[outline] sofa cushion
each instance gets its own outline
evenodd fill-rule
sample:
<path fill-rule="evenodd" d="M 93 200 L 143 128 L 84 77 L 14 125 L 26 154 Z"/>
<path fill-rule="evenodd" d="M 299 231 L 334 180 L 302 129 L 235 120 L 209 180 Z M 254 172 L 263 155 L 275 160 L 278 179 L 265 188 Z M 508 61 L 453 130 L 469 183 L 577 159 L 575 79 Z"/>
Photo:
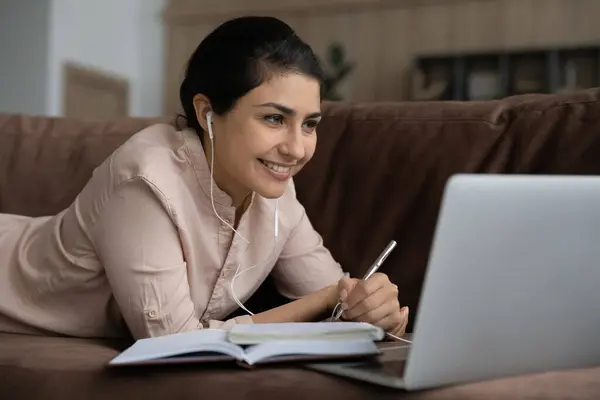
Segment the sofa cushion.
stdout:
<path fill-rule="evenodd" d="M 127 346 L 128 342 L 19 335 L 13 334 L 0 334 L 0 398 L 4 400 L 37 399 L 51 400 L 80 399 L 88 400 L 125 399 L 163 400 L 168 399 L 275 399 L 340 398 L 347 400 L 360 399 L 419 399 L 424 400 L 445 399 L 566 399 L 597 399 L 600 392 L 600 368 L 542 373 L 411 393 L 389 389 L 306 370 L 294 365 L 263 366 L 248 370 L 227 363 L 221 364 L 139 367 L 128 369 L 107 368 L 105 364 Z"/>
<path fill-rule="evenodd" d="M 9 213 L 33 216 L 52 215 L 68 207 L 90 178 L 94 168 L 100 164 L 112 151 L 123 143 L 130 135 L 157 120 L 128 118 L 104 122 L 55 117 L 44 117 L 20 115 L 0 115 L 0 213 Z"/>
<path fill-rule="evenodd" d="M 444 187 L 448 178 L 457 173 L 600 174 L 600 88 L 573 94 L 557 95 L 522 95 L 496 101 L 478 102 L 386 103 L 352 104 L 335 103 L 328 106 L 318 135 L 319 141 L 314 158 L 295 179 L 298 196 L 331 252 L 352 275 L 360 277 L 392 238 L 399 243 L 381 268 L 398 285 L 400 302 L 410 307 L 412 316 L 416 313 Z M 413 318 L 407 329 L 412 330 Z"/>

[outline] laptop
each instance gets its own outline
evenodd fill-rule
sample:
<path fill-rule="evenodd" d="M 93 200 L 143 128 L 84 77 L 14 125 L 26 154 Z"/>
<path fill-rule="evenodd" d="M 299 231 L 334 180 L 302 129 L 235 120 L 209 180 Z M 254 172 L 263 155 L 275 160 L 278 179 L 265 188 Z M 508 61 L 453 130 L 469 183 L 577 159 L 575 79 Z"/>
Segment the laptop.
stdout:
<path fill-rule="evenodd" d="M 383 346 L 381 355 L 374 359 L 350 362 L 311 363 L 306 368 L 404 390 L 419 390 L 545 371 L 600 366 L 600 177 L 587 176 L 459 174 L 450 178 L 445 188 L 414 328 L 411 345 L 400 342 Z"/>

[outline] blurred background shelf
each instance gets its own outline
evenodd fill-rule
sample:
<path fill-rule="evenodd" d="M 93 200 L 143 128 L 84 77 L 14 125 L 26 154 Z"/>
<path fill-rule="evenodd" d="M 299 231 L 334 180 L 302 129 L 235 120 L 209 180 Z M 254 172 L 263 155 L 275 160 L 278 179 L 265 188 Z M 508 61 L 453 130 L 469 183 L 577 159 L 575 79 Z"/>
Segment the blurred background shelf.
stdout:
<path fill-rule="evenodd" d="M 598 46 L 574 47 L 488 52 L 418 56 L 415 61 L 419 85 L 413 92 L 413 100 L 484 100 L 497 99 L 512 95 L 531 93 L 558 93 L 600 86 L 600 45 Z"/>

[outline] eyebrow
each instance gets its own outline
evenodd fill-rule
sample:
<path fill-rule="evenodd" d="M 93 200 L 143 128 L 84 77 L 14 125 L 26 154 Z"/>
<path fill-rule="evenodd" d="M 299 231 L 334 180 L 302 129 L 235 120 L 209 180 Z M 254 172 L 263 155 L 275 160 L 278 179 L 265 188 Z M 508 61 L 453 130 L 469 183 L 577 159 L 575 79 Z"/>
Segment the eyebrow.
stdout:
<path fill-rule="evenodd" d="M 254 106 L 257 107 L 270 107 L 274 108 L 287 115 L 293 116 L 297 114 L 295 110 L 286 106 L 276 103 L 268 102 L 270 103 L 265 103 Z M 308 119 L 317 118 L 322 116 L 322 112 L 316 112 L 309 114 L 307 117 Z"/>

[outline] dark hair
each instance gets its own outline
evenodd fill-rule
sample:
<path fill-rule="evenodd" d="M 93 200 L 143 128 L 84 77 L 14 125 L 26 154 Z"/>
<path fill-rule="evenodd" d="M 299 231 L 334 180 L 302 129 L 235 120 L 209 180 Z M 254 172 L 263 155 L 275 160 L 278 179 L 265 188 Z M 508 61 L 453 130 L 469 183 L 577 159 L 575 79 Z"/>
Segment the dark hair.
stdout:
<path fill-rule="evenodd" d="M 318 59 L 308 44 L 301 40 L 290 26 L 275 17 L 246 16 L 230 20 L 220 25 L 199 44 L 189 60 L 184 79 L 180 88 L 180 99 L 187 127 L 193 128 L 200 136 L 203 131 L 197 120 L 193 104 L 193 97 L 199 93 L 205 95 L 211 103 L 213 112 L 222 115 L 232 109 L 238 99 L 267 80 L 272 73 L 291 71 L 304 74 L 323 82 L 323 73 Z"/>

